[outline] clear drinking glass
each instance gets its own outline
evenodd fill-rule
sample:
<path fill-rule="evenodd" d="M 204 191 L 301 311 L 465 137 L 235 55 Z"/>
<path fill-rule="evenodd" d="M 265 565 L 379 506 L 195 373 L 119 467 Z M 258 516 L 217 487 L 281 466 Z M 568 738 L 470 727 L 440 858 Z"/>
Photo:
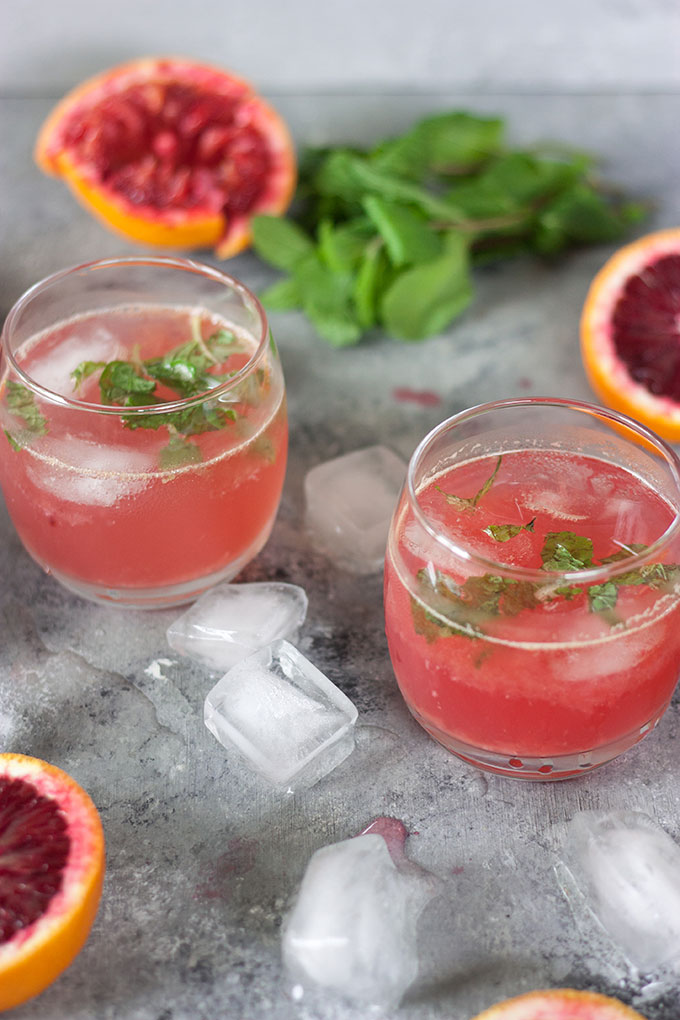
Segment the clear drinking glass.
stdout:
<path fill-rule="evenodd" d="M 10 311 L 3 330 L 0 367 L 0 480 L 8 510 L 25 548 L 37 562 L 71 590 L 97 601 L 132 607 L 153 607 L 189 601 L 210 585 L 233 576 L 265 545 L 278 508 L 286 465 L 287 425 L 283 376 L 278 356 L 261 304 L 240 282 L 213 268 L 185 259 L 162 256 L 100 260 L 59 272 L 32 287 Z"/>
<path fill-rule="evenodd" d="M 601 765 L 630 747 L 658 723 L 670 700 L 680 672 L 680 462 L 674 451 L 647 429 L 621 415 L 589 404 L 544 398 L 508 400 L 472 408 L 440 424 L 416 448 L 390 530 L 385 569 L 386 630 L 394 672 L 409 710 L 431 735 L 459 757 L 490 771 L 530 779 L 564 779 Z"/>

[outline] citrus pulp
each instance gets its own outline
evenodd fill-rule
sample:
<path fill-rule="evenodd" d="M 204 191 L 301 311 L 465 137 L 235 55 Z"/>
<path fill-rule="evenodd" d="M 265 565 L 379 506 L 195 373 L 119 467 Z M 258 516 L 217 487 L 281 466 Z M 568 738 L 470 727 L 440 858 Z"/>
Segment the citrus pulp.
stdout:
<path fill-rule="evenodd" d="M 71 963 L 86 941 L 98 907 L 104 874 L 104 837 L 98 812 L 87 793 L 65 772 L 38 759 L 18 754 L 0 753 L 0 1010 L 10 1009 L 40 993 Z"/>
<path fill-rule="evenodd" d="M 47 173 L 63 177 L 79 200 L 106 225 L 131 240 L 157 247 L 192 249 L 214 246 L 219 257 L 230 257 L 250 243 L 250 218 L 257 213 L 279 214 L 286 211 L 296 184 L 296 164 L 292 140 L 283 119 L 245 82 L 228 71 L 180 58 L 145 58 L 115 67 L 81 84 L 60 101 L 41 129 L 34 152 L 37 163 Z"/>

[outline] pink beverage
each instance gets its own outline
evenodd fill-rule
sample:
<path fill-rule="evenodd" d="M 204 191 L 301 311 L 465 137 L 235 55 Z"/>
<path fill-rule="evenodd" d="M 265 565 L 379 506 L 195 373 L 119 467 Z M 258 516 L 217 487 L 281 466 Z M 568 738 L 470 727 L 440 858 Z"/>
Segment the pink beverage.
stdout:
<path fill-rule="evenodd" d="M 234 296 L 235 287 L 229 292 L 234 318 L 229 319 L 200 304 L 135 303 L 118 304 L 69 316 L 24 338 L 4 360 L 0 384 L 0 443 L 0 479 L 9 513 L 28 552 L 65 585 L 88 597 L 127 605 L 152 606 L 184 601 L 221 579 L 232 577 L 261 549 L 273 526 L 284 478 L 288 444 L 283 381 L 277 355 L 265 329 L 258 334 Z M 223 275 L 210 271 L 210 282 L 224 289 Z"/>
<path fill-rule="evenodd" d="M 505 449 L 447 463 L 441 443 L 427 470 L 403 497 L 391 527 L 385 571 L 385 614 L 389 650 L 400 689 L 412 713 L 432 735 L 455 753 L 483 767 L 531 778 L 560 778 L 603 763 L 634 743 L 658 722 L 669 702 L 680 672 L 680 552 L 678 541 L 677 464 L 666 488 L 662 466 L 639 446 L 631 448 L 630 466 L 571 449 L 566 419 L 556 434 L 563 438 L 546 449 L 542 441 L 522 450 L 510 437 Z M 597 441 L 623 452 L 625 441 L 610 434 Z M 650 477 L 639 472 L 650 459 Z"/>

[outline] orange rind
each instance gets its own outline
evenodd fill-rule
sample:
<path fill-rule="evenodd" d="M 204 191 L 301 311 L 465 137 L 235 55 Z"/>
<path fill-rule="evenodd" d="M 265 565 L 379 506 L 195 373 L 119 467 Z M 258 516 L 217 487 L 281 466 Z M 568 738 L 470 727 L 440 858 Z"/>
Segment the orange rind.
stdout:
<path fill-rule="evenodd" d="M 652 233 L 621 249 L 608 260 L 592 281 L 584 305 L 580 326 L 582 360 L 590 384 L 602 403 L 643 423 L 663 438 L 675 442 L 680 441 L 680 227 Z"/>
<path fill-rule="evenodd" d="M 493 1006 L 476 1016 L 473 1020 L 644 1020 L 641 1014 L 617 1000 L 597 993 L 568 989 L 537 990 L 506 1000 Z"/>
<path fill-rule="evenodd" d="M 12 1008 L 38 995 L 70 965 L 87 939 L 99 905 L 105 868 L 104 835 L 99 815 L 90 797 L 66 772 L 38 759 L 18 754 L 0 753 L 0 904 L 0 1012 Z"/>
<path fill-rule="evenodd" d="M 51 112 L 40 131 L 35 148 L 35 161 L 45 173 L 63 178 L 81 204 L 110 229 L 129 240 L 155 248 L 190 250 L 214 247 L 219 258 L 228 258 L 250 245 L 250 219 L 259 212 L 278 216 L 288 208 L 296 186 L 296 159 L 292 140 L 284 120 L 245 81 L 226 70 L 182 58 L 148 58 L 129 62 L 99 74 L 73 89 Z"/>

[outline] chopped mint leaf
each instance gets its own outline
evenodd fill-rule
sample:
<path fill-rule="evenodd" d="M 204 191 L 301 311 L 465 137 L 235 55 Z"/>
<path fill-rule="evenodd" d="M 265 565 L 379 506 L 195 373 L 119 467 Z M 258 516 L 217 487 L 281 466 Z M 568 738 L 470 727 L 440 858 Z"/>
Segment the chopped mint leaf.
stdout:
<path fill-rule="evenodd" d="M 161 402 L 151 396 L 157 385 L 153 380 L 141 375 L 136 365 L 126 361 L 116 360 L 108 363 L 102 372 L 99 383 L 103 403 L 108 405 L 133 406 L 144 406 Z"/>
<path fill-rule="evenodd" d="M 615 607 L 618 596 L 618 585 L 613 581 L 609 581 L 602 584 L 591 586 L 588 590 L 588 596 L 590 609 L 594 612 L 605 612 L 611 610 Z"/>
<path fill-rule="evenodd" d="M 456 495 L 444 492 L 438 484 L 434 488 L 441 493 L 445 498 L 448 504 L 454 506 L 458 509 L 475 509 L 482 498 L 489 492 L 499 470 L 502 462 L 502 455 L 498 455 L 496 464 L 492 473 L 473 497 L 460 497 Z"/>
<path fill-rule="evenodd" d="M 22 419 L 24 423 L 23 431 L 29 433 L 33 436 L 44 435 L 48 433 L 47 421 L 37 407 L 34 394 L 22 384 L 9 380 L 7 384 L 6 399 L 7 408 L 12 415 Z"/>
<path fill-rule="evenodd" d="M 17 439 L 11 435 L 7 429 L 2 429 L 11 447 L 15 452 L 19 451 L 23 448 L 23 444 Z"/>
<path fill-rule="evenodd" d="M 202 458 L 201 451 L 195 444 L 188 442 L 186 438 L 176 433 L 172 433 L 167 446 L 160 451 L 159 459 L 160 467 L 165 470 L 172 470 L 189 464 L 201 462 Z"/>
<path fill-rule="evenodd" d="M 483 531 L 499 542 L 506 542 L 520 534 L 523 531 L 533 532 L 536 518 L 534 518 L 525 525 L 512 525 L 508 524 L 502 525 L 488 525 Z"/>
<path fill-rule="evenodd" d="M 106 367 L 106 362 L 98 361 L 84 361 L 78 365 L 76 369 L 71 374 L 73 381 L 74 389 L 78 389 L 82 382 L 95 372 Z"/>
<path fill-rule="evenodd" d="M 543 563 L 543 569 L 560 572 L 566 572 L 586 569 L 592 565 L 593 555 L 593 545 L 591 539 L 568 531 L 547 533 L 541 555 Z"/>

